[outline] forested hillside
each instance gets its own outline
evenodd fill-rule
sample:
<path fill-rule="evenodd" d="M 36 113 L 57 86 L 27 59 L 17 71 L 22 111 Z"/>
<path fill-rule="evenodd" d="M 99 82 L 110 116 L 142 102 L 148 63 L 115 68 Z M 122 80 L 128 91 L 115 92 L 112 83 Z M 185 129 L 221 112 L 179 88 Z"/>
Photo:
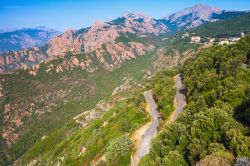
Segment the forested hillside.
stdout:
<path fill-rule="evenodd" d="M 173 124 L 165 126 L 163 130 L 154 142 L 149 154 L 141 161 L 140 165 L 193 165 L 197 164 L 206 165 L 232 165 L 238 159 L 244 157 L 250 157 L 250 136 L 249 124 L 250 115 L 249 111 L 250 97 L 250 70 L 248 67 L 250 55 L 250 36 L 247 36 L 235 45 L 225 45 L 212 47 L 200 53 L 194 58 L 187 60 L 180 70 L 186 90 L 187 104 L 185 111 Z"/>
<path fill-rule="evenodd" d="M 215 38 L 221 37 L 219 38 L 226 37 L 231 37 L 240 36 L 241 34 L 241 32 L 248 33 L 246 32 L 250 32 L 250 13 L 247 13 L 243 15 L 235 18 L 229 20 L 231 21 L 226 20 L 222 20 L 217 22 L 213 22 L 204 24 L 196 28 L 192 29 L 188 32 L 193 33 L 200 35 L 202 37 L 217 37 Z"/>
<path fill-rule="evenodd" d="M 2 92 L 4 96 L 0 98 L 0 107 L 1 113 L 0 118 L 2 121 L 0 127 L 4 133 L 4 138 L 1 137 L 0 144 L 5 150 L 0 154 L 1 156 L 0 164 L 7 165 L 14 161 L 43 137 L 59 129 L 75 116 L 83 112 L 94 108 L 97 103 L 104 101 L 108 98 L 113 98 L 112 93 L 115 89 L 117 87 L 128 89 L 132 87 L 137 87 L 137 82 L 140 82 L 145 74 L 148 70 L 156 57 L 155 55 L 144 55 L 130 62 L 125 63 L 118 69 L 111 72 L 103 71 L 99 71 L 94 74 L 87 73 L 77 66 L 74 70 L 60 72 L 59 74 L 54 71 L 49 74 L 46 72 L 45 68 L 51 66 L 57 66 L 63 59 L 57 59 L 48 63 L 41 63 L 40 67 L 36 76 L 29 75 L 29 70 L 20 70 L 12 74 L 0 75 L 0 83 L 3 88 Z"/>
<path fill-rule="evenodd" d="M 150 121 L 149 115 L 146 111 L 146 102 L 143 94 L 144 90 L 153 89 L 156 100 L 157 98 L 158 108 L 163 120 L 167 119 L 173 110 L 173 101 L 175 94 L 174 82 L 173 77 L 177 71 L 175 70 L 160 71 L 154 78 L 143 79 L 145 84 L 144 84 L 139 88 L 133 88 L 125 93 L 120 93 L 105 101 L 108 103 L 113 103 L 111 108 L 101 114 L 99 118 L 94 119 L 85 126 L 82 126 L 82 122 L 86 121 L 87 117 L 83 114 L 71 120 L 60 129 L 47 136 L 44 140 L 39 141 L 22 156 L 15 164 L 18 165 L 32 164 L 37 165 L 48 165 L 49 163 L 65 165 L 87 165 L 91 164 L 102 165 L 122 165 L 126 166 L 130 164 L 130 157 L 132 152 L 135 151 L 135 143 L 132 139 L 133 135 L 137 134 L 136 130 Z"/>

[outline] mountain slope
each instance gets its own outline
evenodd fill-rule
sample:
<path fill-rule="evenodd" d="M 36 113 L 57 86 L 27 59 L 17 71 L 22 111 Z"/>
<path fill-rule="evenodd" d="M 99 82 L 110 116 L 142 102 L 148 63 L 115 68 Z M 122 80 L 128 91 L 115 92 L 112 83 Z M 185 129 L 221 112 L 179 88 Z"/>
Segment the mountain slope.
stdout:
<path fill-rule="evenodd" d="M 18 30 L 11 31 L 2 33 L 0 33 L 0 53 L 3 53 L 7 51 L 17 51 L 28 48 L 34 47 L 38 47 L 42 46 L 47 43 L 53 38 L 61 34 L 59 33 L 61 32 L 51 29 L 49 29 L 45 27 L 38 27 L 34 28 L 25 28 Z"/>
<path fill-rule="evenodd" d="M 135 59 L 123 63 L 119 68 L 112 71 L 100 70 L 90 73 L 80 67 L 73 67 L 72 70 L 64 70 L 57 73 L 54 70 L 47 74 L 46 68 L 53 65 L 55 67 L 64 59 L 60 58 L 50 61 L 49 63 L 42 62 L 35 76 L 30 74 L 30 70 L 20 70 L 11 74 L 5 74 L 0 76 L 1 90 L 0 105 L 2 124 L 1 123 L 2 133 L 1 146 L 5 150 L 1 155 L 5 156 L 4 160 L 5 166 L 8 162 L 10 164 L 44 136 L 60 128 L 71 119 L 78 114 L 91 109 L 101 100 L 108 98 L 113 98 L 112 94 L 135 87 L 141 81 L 155 59 L 156 55 L 152 53 L 147 55 L 140 56 Z"/>
<path fill-rule="evenodd" d="M 188 29 L 199 26 L 205 22 L 217 21 L 213 19 L 212 20 L 212 15 L 221 13 L 221 11 L 219 8 L 213 7 L 208 6 L 200 4 L 197 4 L 197 5 L 187 8 L 171 15 L 167 16 L 161 20 L 167 24 L 171 25 L 178 30 L 184 29 Z"/>
<path fill-rule="evenodd" d="M 215 38 L 221 37 L 219 38 L 226 37 L 236 37 L 241 36 L 242 31 L 243 32 L 246 34 L 250 32 L 250 13 L 246 13 L 242 15 L 235 18 L 230 19 L 230 21 L 226 20 L 218 21 L 219 22 L 208 23 L 200 26 L 189 31 L 189 33 L 194 33 L 202 37 L 217 37 Z M 229 28 L 230 26 L 230 30 Z"/>
<path fill-rule="evenodd" d="M 170 125 L 166 124 L 155 141 L 149 155 L 141 161 L 140 165 L 184 165 L 207 164 L 216 165 L 216 163 L 227 164 L 231 165 L 236 162 L 236 158 L 249 157 L 249 127 L 247 124 L 248 117 L 249 91 L 249 68 L 242 67 L 242 63 L 249 63 L 250 35 L 235 45 L 221 46 L 215 46 L 205 50 L 194 57 L 186 61 L 180 71 L 181 71 L 186 89 L 187 105 L 185 112 L 181 114 L 177 121 Z M 130 139 L 133 132 L 148 121 L 145 114 L 145 102 L 142 96 L 142 92 L 149 89 L 153 89 L 154 94 L 161 116 L 165 121 L 173 111 L 173 100 L 175 93 L 173 78 L 177 71 L 161 71 L 152 79 L 145 79 L 147 86 L 138 88 L 132 94 L 130 90 L 126 95 L 122 97 L 123 101 L 117 101 L 111 109 L 105 111 L 102 116 L 82 127 L 80 121 L 86 121 L 87 115 L 81 114 L 75 118 L 62 128 L 39 142 L 24 154 L 16 163 L 17 165 L 32 164 L 41 164 L 58 163 L 62 165 L 87 165 L 91 164 L 114 165 L 128 165 L 133 145 Z M 125 96 L 129 98 L 124 99 Z"/>
<path fill-rule="evenodd" d="M 130 162 L 130 156 L 132 151 L 135 150 L 135 142 L 122 140 L 121 137 L 125 137 L 129 140 L 139 127 L 143 126 L 145 123 L 150 122 L 150 119 L 146 112 L 146 102 L 143 93 L 147 89 L 143 86 L 133 88 L 124 93 L 115 96 L 110 100 L 114 100 L 112 107 L 101 113 L 101 116 L 94 119 L 85 126 L 81 126 L 87 121 L 88 114 L 81 113 L 72 120 L 61 129 L 49 135 L 43 140 L 40 141 L 22 156 L 16 163 L 16 165 L 24 165 L 30 163 L 40 164 L 57 163 L 64 165 L 70 164 L 73 165 L 93 165 L 97 164 L 118 165 L 128 165 Z M 171 98 L 166 99 L 165 97 L 159 96 L 160 103 L 167 107 L 162 107 L 161 113 L 166 119 L 173 110 L 172 103 L 175 94 L 174 83 L 172 78 L 176 71 L 169 72 L 165 71 L 160 73 L 152 79 L 145 78 L 145 80 L 148 85 L 147 88 L 154 88 L 157 96 L 164 93 Z M 94 112 L 99 108 L 91 110 Z M 63 136 L 69 134 L 66 138 Z"/>
<path fill-rule="evenodd" d="M 250 146 L 249 127 L 249 104 L 250 98 L 249 94 L 250 86 L 250 79 L 249 81 L 250 72 L 249 67 L 242 65 L 249 63 L 250 39 L 249 35 L 234 45 L 215 46 L 205 50 L 198 54 L 193 58 L 186 61 L 180 71 L 182 76 L 186 91 L 187 105 L 185 111 L 175 123 L 165 126 L 162 132 L 154 142 L 149 154 L 141 161 L 140 165 L 196 165 L 234 165 L 237 160 L 241 158 L 248 164 L 250 155 L 249 150 Z"/>
<path fill-rule="evenodd" d="M 182 30 L 185 30 L 200 26 L 201 25 L 208 22 L 215 22 L 221 20 L 232 19 L 232 18 L 240 16 L 246 13 L 247 12 L 229 11 L 222 10 L 216 7 L 212 7 L 201 4 L 198 4 L 191 7 L 182 10 L 178 12 L 165 17 L 164 18 L 159 20 L 160 21 L 169 27 L 170 31 L 174 31 L 174 32 Z"/>

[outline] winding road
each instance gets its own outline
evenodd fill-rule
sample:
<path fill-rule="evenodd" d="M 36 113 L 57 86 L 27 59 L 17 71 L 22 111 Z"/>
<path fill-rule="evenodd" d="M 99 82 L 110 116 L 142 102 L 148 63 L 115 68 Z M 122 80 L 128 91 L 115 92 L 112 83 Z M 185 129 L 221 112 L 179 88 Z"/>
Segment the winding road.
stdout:
<path fill-rule="evenodd" d="M 135 132 L 134 139 L 136 143 L 137 141 L 137 150 L 131 157 L 131 166 L 137 166 L 139 162 L 142 157 L 149 153 L 152 139 L 157 135 L 157 129 L 159 125 L 159 119 L 158 121 L 159 114 L 157 110 L 156 111 L 157 106 L 154 100 L 152 95 L 152 91 L 147 91 L 143 93 L 147 103 L 147 110 L 151 117 L 151 122 L 148 123 Z M 179 114 L 182 112 L 185 105 L 185 100 L 184 89 L 182 85 L 182 80 L 180 76 L 180 74 L 179 74 L 175 76 L 176 95 L 174 103 L 175 103 L 175 110 L 172 114 L 167 123 L 170 123 L 176 120 Z"/>
<path fill-rule="evenodd" d="M 181 74 L 179 74 L 175 76 L 176 89 L 177 93 L 176 91 L 175 104 L 175 109 L 174 113 L 172 117 L 172 121 L 175 121 L 180 113 L 183 112 L 183 109 L 186 104 L 185 100 L 184 89 L 182 83 L 182 79 L 180 75 Z"/>
<path fill-rule="evenodd" d="M 139 141 L 139 145 L 138 149 L 132 157 L 131 160 L 131 166 L 137 166 L 141 158 L 147 154 L 148 154 L 151 146 L 151 142 L 153 138 L 157 135 L 157 129 L 159 125 L 159 119 L 158 121 L 159 114 L 158 116 L 158 111 L 156 110 L 157 106 L 154 100 L 152 95 L 152 91 L 146 91 L 145 93 L 144 91 L 144 96 L 147 102 L 147 110 L 149 113 L 151 117 L 151 122 L 142 127 L 141 131 L 138 131 L 140 139 Z"/>
<path fill-rule="evenodd" d="M 157 128 L 159 125 L 158 116 L 158 111 L 156 109 L 157 107 L 152 95 L 152 92 L 150 91 L 148 91 L 144 93 L 145 98 L 150 107 L 149 112 L 151 116 L 152 122 L 150 126 L 147 131 L 146 131 L 142 137 L 142 141 L 139 149 L 138 150 L 138 158 L 141 158 L 148 153 L 149 153 L 151 141 L 157 134 Z"/>

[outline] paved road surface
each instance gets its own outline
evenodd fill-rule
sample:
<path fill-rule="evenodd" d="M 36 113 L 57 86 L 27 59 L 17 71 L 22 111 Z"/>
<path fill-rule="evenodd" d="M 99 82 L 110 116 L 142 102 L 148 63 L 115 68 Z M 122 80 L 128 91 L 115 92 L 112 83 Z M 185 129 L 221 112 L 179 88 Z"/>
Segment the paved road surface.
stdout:
<path fill-rule="evenodd" d="M 158 117 L 158 111 L 156 110 L 156 106 L 157 107 L 152 95 L 152 91 L 146 91 L 145 93 L 144 91 L 144 96 L 147 102 L 148 105 L 149 103 L 149 112 L 151 117 L 151 121 L 150 125 L 142 136 L 141 139 L 141 141 L 138 150 L 137 150 L 133 159 L 131 162 L 131 165 L 134 166 L 138 165 L 139 162 L 142 157 L 149 153 L 152 139 L 157 135 L 157 128 L 159 124 Z"/>
<path fill-rule="evenodd" d="M 173 120 L 174 122 L 177 118 L 179 114 L 179 113 L 183 112 L 183 108 L 185 104 L 184 87 L 183 89 L 182 81 L 179 73 L 176 77 L 176 91 L 177 89 L 176 97 L 177 111 L 176 109 L 174 116 L 173 115 Z"/>
<path fill-rule="evenodd" d="M 157 135 L 157 128 L 159 124 L 158 117 L 159 117 L 158 113 L 157 109 L 156 111 L 157 106 L 154 100 L 152 95 L 152 91 L 147 91 L 143 93 L 146 100 L 150 107 L 149 111 L 152 121 L 152 122 L 145 132 L 143 134 L 141 138 L 141 142 L 138 149 L 135 154 L 131 161 L 131 166 L 137 166 L 139 162 L 142 157 L 149 153 L 152 139 Z M 176 101 L 177 107 L 175 112 L 171 121 L 175 121 L 180 113 L 183 112 L 183 108 L 185 104 L 185 102 L 184 89 L 182 85 L 182 81 L 180 76 L 179 74 L 175 77 L 176 85 L 176 91 L 177 89 L 176 96 Z"/>
<path fill-rule="evenodd" d="M 138 150 L 138 156 L 139 160 L 141 158 L 148 153 L 149 153 L 151 142 L 151 141 L 157 134 L 157 128 L 159 124 L 158 117 L 158 111 L 156 110 L 156 106 L 157 107 L 152 95 L 152 92 L 150 91 L 148 91 L 144 93 L 145 98 L 147 102 L 150 106 L 150 108 L 149 112 L 151 116 L 152 120 L 152 124 L 151 125 L 146 132 L 142 137 L 142 141 L 140 146 Z"/>

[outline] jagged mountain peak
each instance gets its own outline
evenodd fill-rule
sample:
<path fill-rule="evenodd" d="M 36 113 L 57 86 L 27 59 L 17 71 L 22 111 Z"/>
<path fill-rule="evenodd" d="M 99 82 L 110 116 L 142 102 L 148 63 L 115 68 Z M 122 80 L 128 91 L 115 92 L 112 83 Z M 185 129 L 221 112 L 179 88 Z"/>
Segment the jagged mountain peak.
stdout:
<path fill-rule="evenodd" d="M 213 7 L 202 4 L 197 4 L 191 7 L 189 7 L 177 12 L 177 13 L 172 14 L 166 17 L 165 18 L 165 19 L 173 21 L 176 20 L 181 17 L 186 16 L 190 14 L 192 14 L 196 17 L 198 17 L 205 20 L 209 19 L 212 14 L 216 13 L 220 13 L 221 11 L 221 9 L 217 7 Z"/>
<path fill-rule="evenodd" d="M 196 5 L 186 8 L 187 9 L 192 9 L 197 11 L 205 9 L 207 10 L 208 9 L 216 10 L 220 11 L 221 9 L 220 8 L 207 5 L 200 3 L 198 4 L 194 4 Z"/>
<path fill-rule="evenodd" d="M 152 17 L 142 12 L 138 12 L 134 13 L 130 12 L 127 12 L 125 13 L 121 16 L 127 19 L 138 19 L 151 20 L 152 18 Z"/>
<path fill-rule="evenodd" d="M 108 26 L 108 24 L 100 20 L 96 20 L 92 26 L 91 25 L 91 30 L 97 30 L 106 26 Z"/>
<path fill-rule="evenodd" d="M 211 17 L 215 14 L 219 14 L 223 11 L 221 9 L 217 7 L 213 7 L 202 4 L 196 4 L 196 5 L 184 9 L 173 14 L 167 16 L 162 19 L 165 20 L 165 21 L 177 27 L 177 29 L 188 29 L 199 26 L 205 22 L 209 22 L 216 21 Z"/>

